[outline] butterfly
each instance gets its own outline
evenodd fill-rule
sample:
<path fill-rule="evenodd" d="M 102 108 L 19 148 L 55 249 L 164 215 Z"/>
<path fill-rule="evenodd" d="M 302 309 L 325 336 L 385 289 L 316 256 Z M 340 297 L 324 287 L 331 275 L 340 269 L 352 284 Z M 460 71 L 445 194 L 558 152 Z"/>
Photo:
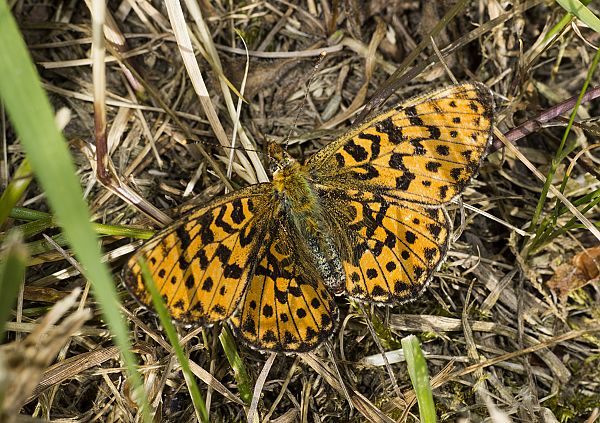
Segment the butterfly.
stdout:
<path fill-rule="evenodd" d="M 311 156 L 302 164 L 276 144 L 268 145 L 273 181 L 249 186 L 214 200 L 192 211 L 160 232 L 133 255 L 123 269 L 125 287 L 144 307 L 151 308 L 151 298 L 142 278 L 138 258 L 144 257 L 172 318 L 185 324 L 206 326 L 228 320 L 237 336 L 257 350 L 293 353 L 306 352 L 317 348 L 334 333 L 338 312 L 333 296 L 342 294 L 359 301 L 381 304 L 391 304 L 409 301 L 421 293 L 446 256 L 452 224 L 444 206 L 461 193 L 478 170 L 491 137 L 493 121 L 493 95 L 485 85 L 476 82 L 455 85 L 410 99 L 355 127 Z"/>

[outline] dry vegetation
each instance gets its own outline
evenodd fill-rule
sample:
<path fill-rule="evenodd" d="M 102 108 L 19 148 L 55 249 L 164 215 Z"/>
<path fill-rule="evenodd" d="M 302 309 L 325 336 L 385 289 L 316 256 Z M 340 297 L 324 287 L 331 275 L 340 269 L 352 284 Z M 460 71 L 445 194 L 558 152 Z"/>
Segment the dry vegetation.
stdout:
<path fill-rule="evenodd" d="M 342 312 L 338 334 L 331 341 L 333 356 L 324 347 L 311 356 L 276 356 L 261 392 L 258 412 L 264 421 L 416 421 L 417 406 L 407 409 L 411 387 L 398 340 L 411 333 L 418 336 L 427 355 L 439 420 L 501 421 L 500 412 L 517 421 L 594 421 L 600 409 L 600 288 L 596 249 L 571 262 L 571 258 L 600 242 L 551 192 L 538 221 L 548 229 L 532 244 L 533 218 L 544 185 L 510 149 L 491 154 L 459 203 L 451 205 L 456 237 L 446 261 L 423 296 L 408 305 L 361 310 L 341 296 L 336 300 Z M 257 2 L 198 2 L 226 77 L 239 90 L 247 61 L 241 36 L 251 52 L 239 123 L 259 153 L 249 159 L 238 149 L 231 182 L 235 188 L 257 181 L 266 141 L 284 141 L 290 133 L 289 150 L 294 157 L 306 157 L 347 129 L 377 89 L 395 89 L 388 103 L 453 82 L 448 72 L 461 80 L 481 80 L 495 91 L 498 129 L 502 134 L 581 91 L 600 37 L 577 20 L 567 23 L 557 37 L 544 41 L 566 12 L 551 2 L 469 1 L 431 40 L 430 34 L 456 1 L 322 1 L 292 2 L 269 0 Z M 108 12 L 127 44 L 109 46 L 106 97 L 109 148 L 116 175 L 149 203 L 176 219 L 181 205 L 199 204 L 224 192 L 225 184 L 200 152 L 203 147 L 225 173 L 230 151 L 221 149 L 183 64 L 163 2 L 110 2 Z M 13 9 L 54 106 L 71 108 L 73 116 L 65 130 L 90 207 L 97 222 L 149 228 L 158 226 L 98 182 L 91 150 L 96 142 L 90 60 L 91 18 L 84 2 L 15 2 Z M 60 352 L 22 413 L 56 421 L 134 421 L 137 411 L 115 348 L 97 310 Z M 192 421 L 194 414 L 186 385 L 154 316 L 140 309 L 114 277 L 130 320 L 131 334 L 158 421 Z M 179 328 L 191 360 L 205 371 L 200 387 L 208 401 L 211 421 L 245 421 L 248 408 L 240 398 L 239 385 L 218 341 L 220 326 L 203 330 Z M 16 319 L 9 325 L 8 344 L 23 339 L 53 302 L 87 281 L 53 248 L 37 256 L 29 271 Z M 559 189 L 571 160 L 575 161 L 563 191 L 568 200 L 591 205 L 584 215 L 598 223 L 598 150 L 593 150 L 598 105 L 591 101 L 582 104 L 568 140 L 568 158 L 558 166 L 552 183 Z M 536 128 L 532 134 L 511 139 L 534 167 L 547 176 L 571 111 L 564 108 L 562 115 Z M 194 44 L 210 99 L 229 139 L 235 125 L 217 68 L 205 59 L 215 54 L 208 45 Z M 105 236 L 102 242 L 116 276 L 125 260 L 131 238 Z M 239 344 L 238 351 L 251 377 L 251 390 L 268 357 Z M 365 320 L 371 319 L 386 351 L 399 388 L 377 359 L 378 348 Z M 48 210 L 41 192 L 31 188 L 22 206 L 38 210 Z M 135 68 L 147 85 L 144 95 L 131 84 L 122 61 Z M 8 171 L 23 157 L 9 132 Z M 398 69 L 412 71 L 395 85 L 386 80 Z M 189 14 L 185 17 L 196 39 L 202 39 L 200 28 Z M 353 408 L 339 386 L 340 376 L 354 403 Z M 314 70 L 322 49 L 330 51 Z M 417 50 L 414 62 L 400 64 Z M 200 141 L 194 145 L 182 145 L 183 139 Z M 85 304 L 96 311 L 92 297 Z"/>

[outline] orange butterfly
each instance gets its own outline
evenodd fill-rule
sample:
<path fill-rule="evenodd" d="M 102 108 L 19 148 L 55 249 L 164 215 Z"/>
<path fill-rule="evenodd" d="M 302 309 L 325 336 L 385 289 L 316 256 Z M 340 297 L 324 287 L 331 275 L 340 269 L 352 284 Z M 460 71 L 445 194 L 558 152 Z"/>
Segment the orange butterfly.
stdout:
<path fill-rule="evenodd" d="M 142 305 L 151 307 L 151 299 L 142 279 L 138 258 L 143 256 L 174 320 L 194 325 L 208 325 L 228 320 L 239 337 L 258 350 L 283 352 L 305 352 L 316 348 L 333 333 L 338 314 L 333 295 L 343 293 L 354 299 L 381 304 L 409 301 L 422 291 L 446 255 L 451 224 L 444 206 L 460 193 L 478 170 L 491 136 L 493 120 L 493 99 L 491 91 L 482 83 L 467 83 L 446 88 L 414 98 L 376 116 L 320 150 L 302 165 L 275 144 L 268 146 L 273 168 L 273 181 L 250 186 L 210 202 L 176 221 L 139 249 L 124 268 L 125 286 Z"/>

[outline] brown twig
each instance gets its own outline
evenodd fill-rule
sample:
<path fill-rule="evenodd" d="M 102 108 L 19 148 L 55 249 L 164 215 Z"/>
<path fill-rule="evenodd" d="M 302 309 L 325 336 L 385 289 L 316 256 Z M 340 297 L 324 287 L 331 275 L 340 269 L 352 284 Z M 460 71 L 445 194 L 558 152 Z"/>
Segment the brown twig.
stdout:
<path fill-rule="evenodd" d="M 561 115 L 574 107 L 577 101 L 578 94 L 542 112 L 536 117 L 530 119 L 518 126 L 510 130 L 503 135 L 513 144 L 522 138 L 542 128 L 545 124 Z M 581 105 L 599 97 L 600 97 L 600 87 L 595 87 L 588 91 L 582 98 Z M 494 152 L 503 147 L 504 144 L 495 137 L 489 150 L 488 154 Z"/>

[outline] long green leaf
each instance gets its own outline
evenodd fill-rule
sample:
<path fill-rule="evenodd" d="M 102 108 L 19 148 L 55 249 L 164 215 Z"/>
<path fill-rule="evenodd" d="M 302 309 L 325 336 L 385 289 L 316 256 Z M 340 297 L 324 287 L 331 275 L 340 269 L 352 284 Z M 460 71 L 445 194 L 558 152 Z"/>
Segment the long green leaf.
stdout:
<path fill-rule="evenodd" d="M 584 4 L 578 0 L 556 0 L 558 4 L 562 7 L 568 12 L 575 16 L 595 31 L 600 34 L 600 19 Z"/>
<path fill-rule="evenodd" d="M 0 342 L 3 340 L 5 323 L 10 315 L 16 297 L 23 279 L 28 258 L 28 252 L 22 241 L 22 238 L 18 232 L 11 232 L 3 245 L 3 253 L 0 259 Z"/>
<path fill-rule="evenodd" d="M 417 399 L 421 423 L 436 423 L 436 414 L 434 401 L 430 383 L 427 365 L 426 361 L 418 340 L 414 335 L 410 335 L 401 340 L 403 350 L 406 361 L 409 374 Z"/>
<path fill-rule="evenodd" d="M 158 289 L 155 284 L 146 262 L 141 257 L 139 261 L 142 271 L 143 278 L 146 286 L 151 295 L 154 307 L 158 315 L 165 332 L 182 368 L 182 372 L 192 399 L 198 420 L 204 423 L 208 423 L 209 419 L 205 404 L 195 380 L 188 358 L 185 354 L 179 340 L 177 333 L 165 304 Z"/>
<path fill-rule="evenodd" d="M 5 0 L 0 0 L 0 97 L 5 104 L 8 114 L 26 152 L 29 161 L 38 181 L 46 194 L 52 210 L 77 258 L 83 266 L 86 276 L 92 283 L 94 294 L 101 306 L 105 320 L 109 326 L 129 371 L 132 384 L 142 394 L 140 376 L 135 369 L 135 360 L 129 343 L 127 326 L 120 312 L 116 289 L 107 267 L 101 261 L 101 254 L 97 239 L 90 223 L 90 218 L 66 143 L 56 126 L 51 106 L 41 86 L 40 80 L 23 39 L 12 16 Z M 141 400 L 145 420 L 151 422 L 144 395 L 137 395 Z"/>

